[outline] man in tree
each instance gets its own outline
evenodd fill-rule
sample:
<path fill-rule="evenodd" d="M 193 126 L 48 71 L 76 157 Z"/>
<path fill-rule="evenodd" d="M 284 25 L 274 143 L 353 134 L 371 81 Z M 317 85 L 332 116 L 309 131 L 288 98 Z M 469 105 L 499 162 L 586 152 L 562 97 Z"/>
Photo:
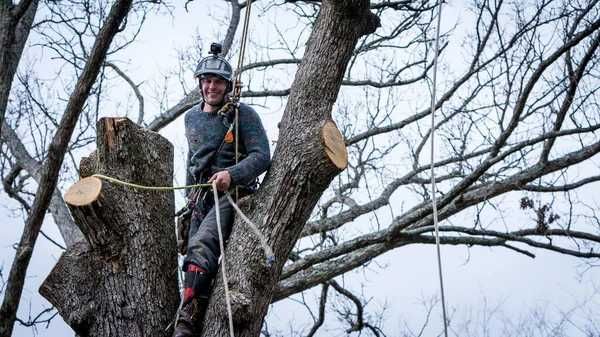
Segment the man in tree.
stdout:
<path fill-rule="evenodd" d="M 237 186 L 239 196 L 251 194 L 257 188 L 257 177 L 267 169 L 270 163 L 270 151 L 267 136 L 258 114 L 248 105 L 240 104 L 237 108 L 231 101 L 229 94 L 233 90 L 232 67 L 220 54 L 221 46 L 214 43 L 211 47 L 211 55 L 201 60 L 196 68 L 195 76 L 199 81 L 200 92 L 203 100 L 200 104 L 192 108 L 185 116 L 185 130 L 189 148 L 187 168 L 187 184 L 215 182 L 220 195 L 219 204 L 221 227 L 224 239 L 229 236 L 234 218 L 234 210 L 223 193 Z M 188 232 L 187 254 L 183 264 L 184 276 L 183 306 L 174 333 L 175 337 L 191 336 L 199 332 L 210 292 L 210 284 L 218 269 L 218 258 L 220 254 L 219 240 L 213 194 L 205 189 L 189 191 L 188 198 L 193 205 L 190 226 Z M 236 140 L 237 136 L 239 159 L 236 164 Z M 235 123 L 238 123 L 239 136 L 236 132 Z M 239 109 L 236 117 L 235 109 Z"/>

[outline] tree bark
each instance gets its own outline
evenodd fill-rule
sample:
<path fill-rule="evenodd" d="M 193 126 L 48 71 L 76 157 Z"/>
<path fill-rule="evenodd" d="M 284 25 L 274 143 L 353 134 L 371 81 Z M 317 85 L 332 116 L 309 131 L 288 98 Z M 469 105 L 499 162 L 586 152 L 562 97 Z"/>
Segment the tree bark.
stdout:
<path fill-rule="evenodd" d="M 79 336 L 168 336 L 172 330 L 166 329 L 176 312 L 179 300 L 177 277 L 177 257 L 173 218 L 174 210 L 174 192 L 147 191 L 111 183 L 95 177 L 81 179 L 66 192 L 65 199 L 78 226 L 84 234 L 86 241 L 78 243 L 64 253 L 40 288 L 40 293 L 54 305 L 64 319 Z M 156 133 L 140 128 L 127 119 L 104 118 L 98 122 L 97 153 L 90 158 L 97 160 L 94 164 L 95 172 L 133 183 L 152 186 L 170 185 L 173 177 L 173 147 L 168 141 Z"/>
<path fill-rule="evenodd" d="M 228 265 L 235 331 L 235 336 L 258 336 L 282 268 L 302 229 L 318 200 L 331 181 L 342 170 L 345 154 L 338 153 L 340 148 L 345 152 L 344 143 L 334 146 L 330 142 L 326 147 L 325 138 L 334 143 L 337 137 L 332 137 L 331 111 L 336 98 L 348 63 L 359 37 L 374 31 L 379 25 L 378 18 L 369 11 L 369 2 L 361 0 L 346 1 L 324 1 L 297 73 L 280 127 L 280 134 L 272 165 L 259 191 L 244 206 L 244 210 L 266 235 L 276 257 L 276 263 L 270 268 L 266 263 L 257 238 L 237 219 L 226 252 L 226 260 Z M 228 327 L 223 285 L 219 278 L 212 294 L 202 336 L 228 336 Z M 331 158 L 343 158 L 334 163 Z"/>

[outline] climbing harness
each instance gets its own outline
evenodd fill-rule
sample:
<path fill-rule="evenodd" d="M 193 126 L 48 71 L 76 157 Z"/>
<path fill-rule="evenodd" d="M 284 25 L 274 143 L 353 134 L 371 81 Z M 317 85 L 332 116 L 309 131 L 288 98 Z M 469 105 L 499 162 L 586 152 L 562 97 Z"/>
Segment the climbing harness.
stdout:
<path fill-rule="evenodd" d="M 434 143 L 435 139 L 435 111 L 436 91 L 437 71 L 439 48 L 439 42 L 441 21 L 442 5 L 443 1 L 441 0 L 438 3 L 437 25 L 436 30 L 435 47 L 433 73 L 431 103 L 431 129 L 430 133 L 431 143 L 431 157 L 430 161 L 432 206 L 433 219 L 435 232 L 435 237 L 437 257 L 438 271 L 440 287 L 444 328 L 444 336 L 448 337 L 447 325 L 448 325 L 446 310 L 444 287 L 442 268 L 439 233 L 437 199 L 436 195 L 437 191 L 435 177 L 435 166 L 434 161 L 435 157 L 434 153 L 435 149 Z"/>

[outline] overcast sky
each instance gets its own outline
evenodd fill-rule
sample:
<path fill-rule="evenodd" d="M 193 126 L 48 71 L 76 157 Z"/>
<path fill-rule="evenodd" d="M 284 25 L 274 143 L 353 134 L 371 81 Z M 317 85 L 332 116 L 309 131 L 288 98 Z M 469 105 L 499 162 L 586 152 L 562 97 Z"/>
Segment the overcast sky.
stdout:
<path fill-rule="evenodd" d="M 537 259 L 532 259 L 511 251 L 495 248 L 442 247 L 447 302 L 453 322 L 482 321 L 481 313 L 487 309 L 499 307 L 489 325 L 499 324 L 506 316 L 518 322 L 519 318 L 546 309 L 551 318 L 577 307 L 594 312 L 600 309 L 600 273 L 598 268 L 587 269 L 583 261 L 553 253 L 536 251 Z M 372 299 L 367 308 L 376 311 L 387 308 L 384 314 L 384 330 L 392 337 L 406 328 L 405 323 L 416 331 L 425 318 L 422 302 L 439 295 L 439 288 L 434 246 L 410 246 L 383 255 L 367 268 L 352 272 L 343 279 L 349 287 Z M 211 39 L 223 36 L 224 28 L 217 23 L 214 18 L 229 11 L 223 1 L 194 1 L 188 14 L 180 8 L 175 9 L 174 16 L 150 16 L 137 41 L 120 58 L 129 63 L 129 75 L 137 82 L 143 81 L 145 93 L 151 95 L 151 86 L 162 81 L 177 57 L 177 51 L 190 44 L 193 35 L 199 32 L 206 37 L 207 46 Z M 19 311 L 19 317 L 26 319 L 29 311 L 34 314 L 50 305 L 38 294 L 37 289 L 60 255 L 59 249 L 40 236 L 33 255 Z M 2 270 L 5 280 L 14 254 L 12 245 L 19 240 L 22 229 L 22 213 L 13 212 L 17 205 L 2 193 L 0 212 L 4 220 L 0 230 L 0 242 Z M 269 312 L 269 328 L 287 334 L 291 322 L 298 328 L 308 328 L 311 323 L 303 308 L 293 301 L 284 300 Z M 271 140 L 277 137 L 276 125 L 283 110 L 281 104 L 270 102 L 267 107 L 259 104 L 255 106 L 262 117 Z M 186 150 L 181 118 L 160 132 L 176 145 L 176 153 L 180 159 Z M 43 336 L 71 336 L 72 332 L 58 315 L 47 328 L 38 326 L 37 333 Z M 332 316 L 319 336 L 345 336 L 338 323 Z M 454 25 L 461 10 L 454 1 L 445 9 L 445 26 Z M 598 195 L 594 190 L 597 184 L 579 190 L 578 197 L 598 206 Z M 438 305 L 432 313 L 431 328 L 423 335 L 432 336 L 442 331 Z M 42 230 L 57 240 L 61 237 L 48 216 Z M 35 335 L 35 331 L 17 324 L 13 336 L 22 337 Z M 105 115 L 123 115 L 128 112 L 124 105 L 119 105 L 112 111 L 106 111 Z M 183 162 L 179 160 L 176 164 L 177 176 L 176 183 L 183 183 Z M 153 100 L 147 100 L 148 115 L 156 114 L 158 108 Z M 172 88 L 170 102 L 175 103 L 181 92 L 178 88 Z M 568 336 L 582 336 L 576 329 L 571 329 Z M 218 4 L 207 11 L 204 7 L 213 3 Z M 514 221 L 526 219 L 527 215 L 519 215 Z M 273 20 L 273 18 L 255 17 L 256 20 Z M 123 92 L 129 92 L 128 87 L 123 82 Z M 315 296 L 314 292 L 307 294 L 308 298 Z M 484 336 L 484 331 L 473 336 Z"/>

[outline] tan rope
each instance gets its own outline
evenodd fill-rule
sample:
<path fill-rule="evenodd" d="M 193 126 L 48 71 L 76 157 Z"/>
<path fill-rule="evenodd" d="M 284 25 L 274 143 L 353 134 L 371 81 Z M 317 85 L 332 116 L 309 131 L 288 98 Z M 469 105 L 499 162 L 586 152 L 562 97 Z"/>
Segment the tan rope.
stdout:
<path fill-rule="evenodd" d="M 106 180 L 111 182 L 117 184 L 143 190 L 164 191 L 176 190 L 192 188 L 209 188 L 213 185 L 209 184 L 196 184 L 181 186 L 150 186 L 138 184 L 133 183 L 120 180 L 116 178 L 100 174 L 95 174 L 91 176 Z"/>
<path fill-rule="evenodd" d="M 243 26 L 240 50 L 234 82 L 234 94 L 232 99 L 235 105 L 236 103 L 235 118 L 235 163 L 238 164 L 239 160 L 239 102 L 241 94 L 241 75 L 249 32 L 250 15 L 252 6 L 252 0 L 248 0 Z M 236 185 L 235 190 L 235 200 L 238 201 L 238 188 Z"/>

